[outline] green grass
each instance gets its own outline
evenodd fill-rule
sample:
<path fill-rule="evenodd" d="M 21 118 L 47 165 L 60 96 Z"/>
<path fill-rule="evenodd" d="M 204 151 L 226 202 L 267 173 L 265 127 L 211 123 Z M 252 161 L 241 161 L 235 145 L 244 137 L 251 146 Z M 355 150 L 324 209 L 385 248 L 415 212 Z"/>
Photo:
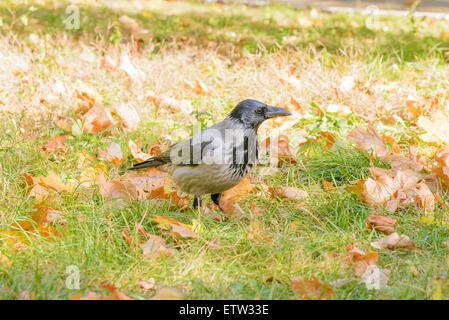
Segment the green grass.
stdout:
<path fill-rule="evenodd" d="M 56 209 L 63 211 L 67 224 L 54 226 L 61 234 L 56 240 L 37 235 L 27 249 L 12 253 L 6 240 L 0 243 L 0 252 L 13 263 L 10 267 L 0 265 L 0 299 L 16 299 L 26 293 L 33 299 L 65 299 L 88 290 L 105 293 L 98 285 L 105 279 L 133 298 L 148 299 L 155 291 L 141 292 L 138 280 L 154 278 L 157 288 L 176 286 L 190 299 L 293 299 L 297 297 L 290 286 L 292 277 L 316 275 L 324 283 L 344 278 L 350 281 L 334 290 L 336 299 L 432 299 L 436 280 L 442 282 L 443 298 L 449 298 L 449 287 L 446 281 L 448 250 L 441 243 L 449 238 L 447 227 L 422 223 L 422 213 L 413 205 L 390 216 L 398 220 L 396 231 L 408 235 L 420 249 L 412 251 L 379 251 L 379 266 L 391 271 L 388 289 L 369 290 L 349 271 L 325 262 L 325 252 L 344 253 L 347 245 L 353 244 L 365 251 L 371 251 L 370 242 L 378 240 L 383 234 L 365 230 L 365 222 L 372 209 L 357 196 L 343 189 L 351 181 L 367 177 L 371 165 L 388 168 L 387 164 L 350 146 L 344 138 L 356 126 L 365 125 L 363 117 L 371 107 L 380 115 L 400 115 L 406 124 L 384 125 L 383 132 L 393 136 L 403 149 L 415 144 L 427 155 L 436 149 L 418 141 L 416 121 L 408 115 L 401 90 L 416 91 L 427 104 L 436 88 L 446 92 L 448 66 L 444 56 L 449 40 L 441 37 L 441 32 L 447 30 L 448 22 L 395 17 L 379 17 L 378 27 L 368 29 L 365 16 L 357 14 L 312 14 L 281 6 L 253 8 L 236 5 L 222 6 L 192 2 L 141 1 L 142 9 L 125 1 L 114 1 L 105 7 L 88 0 L 79 3 L 81 11 L 81 29 L 67 32 L 61 22 L 66 2 L 36 2 L 0 3 L 0 15 L 2 19 L 0 52 L 10 59 L 0 84 L 0 101 L 14 94 L 22 105 L 29 106 L 36 89 L 58 78 L 72 90 L 82 83 L 95 91 L 98 102 L 108 107 L 127 100 L 138 110 L 142 120 L 137 130 L 123 133 L 116 127 L 101 135 L 84 134 L 66 142 L 71 148 L 66 156 L 47 155 L 41 148 L 49 139 L 66 133 L 56 125 L 58 118 L 74 118 L 74 99 L 65 96 L 57 104 L 42 103 L 43 109 L 36 114 L 30 106 L 21 114 L 0 113 L 0 230 L 8 229 L 15 221 L 30 221 L 36 201 L 23 186 L 23 173 L 41 177 L 52 170 L 65 180 L 76 179 L 85 168 L 79 166 L 79 156 L 82 151 L 95 158 L 98 148 L 106 150 L 111 141 L 120 144 L 127 160 L 121 168 L 129 167 L 133 162 L 127 141 L 142 139 L 144 150 L 159 139 L 172 143 L 189 134 L 193 124 L 185 115 L 161 109 L 145 99 L 146 91 L 175 95 L 192 102 L 195 113 L 191 116 L 205 128 L 223 118 L 236 102 L 251 97 L 281 106 L 288 105 L 291 96 L 296 96 L 307 113 L 305 119 L 285 132 L 294 146 L 323 130 L 339 136 L 332 149 L 314 148 L 312 152 L 299 151 L 297 165 L 284 167 L 274 175 L 262 177 L 269 186 L 293 186 L 307 190 L 310 195 L 304 208 L 290 201 L 272 199 L 266 192 L 249 196 L 239 203 L 248 215 L 220 222 L 201 216 L 205 239 L 219 238 L 219 249 L 210 249 L 199 239 L 178 240 L 162 232 L 152 220 L 153 215 L 167 215 L 190 225 L 199 213 L 191 209 L 183 212 L 155 200 L 126 202 L 105 200 L 97 190 L 55 194 Z M 118 27 L 118 18 L 124 14 L 134 18 L 152 35 L 152 41 L 142 44 L 142 52 L 132 55 L 149 78 L 142 84 L 130 85 L 124 75 L 99 69 L 99 62 L 106 51 L 127 52 L 135 49 L 135 42 Z M 136 230 L 141 220 L 146 231 L 163 237 L 177 251 L 172 257 L 145 260 L 138 248 L 131 251 L 122 233 L 125 228 L 134 239 L 146 240 Z M 358 87 L 347 97 L 336 94 L 334 89 L 340 77 L 348 74 L 371 86 Z M 355 112 L 346 117 L 335 113 L 316 117 L 312 103 L 323 105 L 334 103 L 349 105 Z M 182 80 L 202 79 L 214 92 L 210 95 L 198 96 L 182 88 Z M 303 87 L 291 89 L 279 84 L 278 77 L 293 67 Z M 68 266 L 76 266 L 81 272 L 80 290 L 68 289 L 66 283 Z M 251 224 L 257 218 L 265 229 L 266 239 L 247 239 Z M 448 210 L 438 206 L 434 217 L 440 221 L 448 221 Z M 321 188 L 323 179 L 341 187 L 327 192 Z M 117 177 L 123 172 L 108 162 L 109 177 Z M 259 217 L 251 209 L 251 204 L 262 209 Z M 19 18 L 24 13 L 29 20 L 25 26 Z M 38 44 L 31 42 L 30 34 L 38 35 Z M 30 64 L 28 68 L 21 67 L 20 59 Z M 260 134 L 265 138 L 270 130 L 263 129 Z"/>

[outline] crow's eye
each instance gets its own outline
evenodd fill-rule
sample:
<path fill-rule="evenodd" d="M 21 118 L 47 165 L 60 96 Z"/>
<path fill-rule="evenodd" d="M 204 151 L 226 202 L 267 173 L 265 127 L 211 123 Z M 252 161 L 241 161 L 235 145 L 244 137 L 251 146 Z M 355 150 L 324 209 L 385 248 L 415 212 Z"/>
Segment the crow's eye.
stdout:
<path fill-rule="evenodd" d="M 258 114 L 263 114 L 264 113 L 264 109 L 263 108 L 259 108 L 254 111 Z"/>

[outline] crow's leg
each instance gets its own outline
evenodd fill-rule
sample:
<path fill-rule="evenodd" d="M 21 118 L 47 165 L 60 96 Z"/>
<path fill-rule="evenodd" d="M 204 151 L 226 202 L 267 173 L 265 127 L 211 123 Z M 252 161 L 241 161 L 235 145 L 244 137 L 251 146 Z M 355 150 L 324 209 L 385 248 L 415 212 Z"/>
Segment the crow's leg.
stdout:
<path fill-rule="evenodd" d="M 211 194 L 211 200 L 218 206 L 221 211 L 223 211 L 223 210 L 220 205 L 220 201 L 221 199 L 222 193 L 218 193 L 216 194 Z"/>
<path fill-rule="evenodd" d="M 202 206 L 202 200 L 201 195 L 196 195 L 194 196 L 193 205 L 194 209 L 196 209 L 199 205 L 200 209 Z"/>

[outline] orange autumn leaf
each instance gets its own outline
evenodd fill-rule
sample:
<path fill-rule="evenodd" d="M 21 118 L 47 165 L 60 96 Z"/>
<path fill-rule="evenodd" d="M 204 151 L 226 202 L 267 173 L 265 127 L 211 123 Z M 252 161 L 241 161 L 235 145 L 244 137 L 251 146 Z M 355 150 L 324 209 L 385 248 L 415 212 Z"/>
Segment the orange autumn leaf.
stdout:
<path fill-rule="evenodd" d="M 141 246 L 144 257 L 152 259 L 156 259 L 160 257 L 161 256 L 169 257 L 175 254 L 176 252 L 175 250 L 167 247 L 164 240 L 160 237 L 155 235 L 147 234 L 147 235 L 149 239 L 143 244 Z"/>
<path fill-rule="evenodd" d="M 327 284 L 323 284 L 314 276 L 312 276 L 312 279 L 307 279 L 303 277 L 296 277 L 292 278 L 292 288 L 298 295 L 300 299 L 311 300 L 334 300 L 334 293 L 332 288 Z"/>
<path fill-rule="evenodd" d="M 144 193 L 142 189 L 137 186 L 125 181 L 119 181 L 121 180 L 116 178 L 108 181 L 104 180 L 100 181 L 100 193 L 107 199 L 123 199 L 128 201 L 132 200 L 136 200 L 144 198 Z"/>
<path fill-rule="evenodd" d="M 189 203 L 189 199 L 187 195 L 180 196 L 177 191 L 175 191 L 168 193 L 165 192 L 165 188 L 162 186 L 151 191 L 148 197 L 148 199 L 161 199 L 166 200 L 173 204 L 177 206 L 178 208 L 183 209 L 187 207 Z"/>
<path fill-rule="evenodd" d="M 202 94 L 206 95 L 210 93 L 210 91 L 206 86 L 204 83 L 199 80 L 194 80 L 193 82 L 185 80 L 184 81 L 184 87 L 187 89 L 191 90 L 197 94 L 198 95 L 202 95 Z"/>
<path fill-rule="evenodd" d="M 265 154 L 269 149 L 270 156 L 274 161 L 274 163 L 278 166 L 285 164 L 289 165 L 290 164 L 297 164 L 298 162 L 296 155 L 297 149 L 291 150 L 289 146 L 289 140 L 287 136 L 283 135 L 279 135 L 273 142 L 269 136 L 261 145 L 260 155 Z"/>
<path fill-rule="evenodd" d="M 67 147 L 64 143 L 65 140 L 69 139 L 73 139 L 73 137 L 71 136 L 57 136 L 47 142 L 43 148 L 43 150 L 47 153 L 53 153 L 56 151 L 60 151 L 64 153 L 65 153 Z"/>
<path fill-rule="evenodd" d="M 251 182 L 248 177 L 246 177 L 238 184 L 232 188 L 223 192 L 222 196 L 222 200 L 227 201 L 225 200 L 230 200 L 234 202 L 235 203 L 237 202 L 246 196 L 251 192 L 253 188 L 251 184 Z"/>
<path fill-rule="evenodd" d="M 387 234 L 390 234 L 394 232 L 394 226 L 398 220 L 384 216 L 374 215 L 369 215 L 366 221 L 366 225 L 367 229 L 373 229 L 380 232 Z"/>
<path fill-rule="evenodd" d="M 370 126 L 365 130 L 359 128 L 355 128 L 347 137 L 348 140 L 356 144 L 362 151 L 369 152 L 373 152 L 377 157 L 381 157 L 385 156 L 390 153 L 388 149 L 385 144 L 384 140 L 378 133 L 374 127 Z"/>
<path fill-rule="evenodd" d="M 346 267 L 352 267 L 352 269 L 357 276 L 359 276 L 363 274 L 369 266 L 376 264 L 378 259 L 378 254 L 375 252 L 370 252 L 366 253 L 356 247 L 351 245 L 352 246 L 347 246 L 346 251 L 347 251 L 345 255 L 342 260 L 342 265 Z"/>
<path fill-rule="evenodd" d="M 309 196 L 307 191 L 292 187 L 285 187 L 280 186 L 276 187 L 269 187 L 269 193 L 274 197 L 287 199 L 296 200 L 304 200 L 308 198 Z"/>
<path fill-rule="evenodd" d="M 110 162 L 118 166 L 120 166 L 126 159 L 123 158 L 123 153 L 119 144 L 112 142 L 109 147 L 107 151 L 104 151 L 100 149 L 98 149 L 98 159 L 104 161 Z"/>
<path fill-rule="evenodd" d="M 417 118 L 424 114 L 424 106 L 419 103 L 417 97 L 413 95 L 408 95 L 406 99 L 406 104 L 410 111 L 416 119 Z"/>
<path fill-rule="evenodd" d="M 115 107 L 115 112 L 120 119 L 122 123 L 122 127 L 124 131 L 128 131 L 137 129 L 138 126 L 140 121 L 140 117 L 134 107 L 133 107 L 129 104 L 127 104 L 123 103 Z"/>
<path fill-rule="evenodd" d="M 152 220 L 159 224 L 160 229 L 170 230 L 172 234 L 178 237 L 191 238 L 196 238 L 199 236 L 194 232 L 192 230 L 192 226 L 190 225 L 185 224 L 178 221 L 176 219 L 165 216 L 155 216 Z"/>
<path fill-rule="evenodd" d="M 132 140 L 129 140 L 128 146 L 132 155 L 136 161 L 141 162 L 148 160 L 150 157 L 151 159 L 151 155 L 145 153 L 141 151 L 142 143 L 143 142 L 139 139 L 136 145 Z"/>
<path fill-rule="evenodd" d="M 99 286 L 105 289 L 110 292 L 110 295 L 104 296 L 92 292 L 88 292 L 87 295 L 83 296 L 79 294 L 70 296 L 70 300 L 133 300 L 133 299 L 120 291 L 113 285 L 106 281 L 103 281 Z"/>
<path fill-rule="evenodd" d="M 106 129 L 110 128 L 115 125 L 115 123 L 109 110 L 102 106 L 96 104 L 85 114 L 83 118 L 84 124 L 84 133 L 99 134 L 103 133 Z"/>

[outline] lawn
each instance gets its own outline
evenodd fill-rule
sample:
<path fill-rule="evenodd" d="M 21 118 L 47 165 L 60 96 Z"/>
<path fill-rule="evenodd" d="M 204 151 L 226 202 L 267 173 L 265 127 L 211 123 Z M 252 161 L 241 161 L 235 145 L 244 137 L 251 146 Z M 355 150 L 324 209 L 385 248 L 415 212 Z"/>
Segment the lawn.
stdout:
<path fill-rule="evenodd" d="M 0 299 L 148 298 L 181 297 L 187 299 L 448 299 L 449 291 L 447 279 L 449 200 L 447 192 L 449 159 L 443 148 L 449 142 L 447 108 L 449 64 L 449 21 L 428 18 L 380 16 L 300 10 L 275 5 L 255 7 L 183 1 L 71 1 L 79 11 L 79 28 L 67 29 L 67 1 L 30 0 L 0 2 Z M 283 151 L 263 158 L 281 166 L 269 167 L 266 160 L 251 172 L 246 186 L 237 189 L 223 214 L 207 200 L 201 211 L 185 205 L 187 196 L 177 194 L 171 180 L 152 171 L 135 176 L 125 172 L 139 158 L 130 141 L 146 154 L 154 154 L 191 135 L 195 128 L 205 128 L 223 119 L 239 101 L 250 98 L 295 111 L 295 117 L 265 123 L 259 130 L 260 141 L 282 139 Z M 384 249 L 375 242 L 387 236 L 380 228 L 367 228 L 367 217 L 374 215 L 395 219 L 394 232 L 410 238 Z M 162 190 L 148 186 L 162 182 Z"/>

